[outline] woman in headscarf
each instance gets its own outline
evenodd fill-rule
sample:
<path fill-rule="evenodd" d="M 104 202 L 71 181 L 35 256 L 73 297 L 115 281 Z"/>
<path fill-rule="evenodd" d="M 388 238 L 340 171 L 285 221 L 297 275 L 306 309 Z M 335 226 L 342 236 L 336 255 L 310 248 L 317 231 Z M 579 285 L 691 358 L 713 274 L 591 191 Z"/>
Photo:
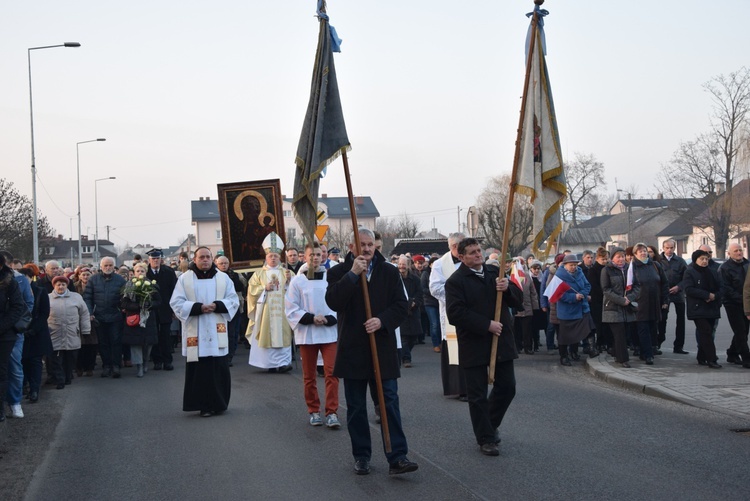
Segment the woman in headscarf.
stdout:
<path fill-rule="evenodd" d="M 554 298 L 561 288 L 568 289 L 560 295 L 557 304 L 557 317 L 559 321 L 558 345 L 561 365 L 571 366 L 571 358 L 576 361 L 581 359 L 578 353 L 578 347 L 581 341 L 588 338 L 595 327 L 590 312 L 588 297 L 591 287 L 583 272 L 578 265 L 579 261 L 574 254 L 567 254 L 562 261 L 562 265 L 555 274 L 555 278 L 560 279 L 567 287 L 561 284 L 548 294 Z M 595 347 L 591 346 L 588 349 L 596 351 Z"/>
<path fill-rule="evenodd" d="M 721 282 L 717 271 L 709 267 L 710 255 L 706 251 L 699 249 L 692 253 L 692 262 L 687 268 L 683 281 L 686 299 L 686 306 L 687 318 L 694 321 L 696 326 L 698 342 L 698 362 L 704 361 L 709 368 L 718 369 L 723 367 L 717 363 L 718 359 L 712 333 L 715 321 L 720 318 L 721 298 Z"/>

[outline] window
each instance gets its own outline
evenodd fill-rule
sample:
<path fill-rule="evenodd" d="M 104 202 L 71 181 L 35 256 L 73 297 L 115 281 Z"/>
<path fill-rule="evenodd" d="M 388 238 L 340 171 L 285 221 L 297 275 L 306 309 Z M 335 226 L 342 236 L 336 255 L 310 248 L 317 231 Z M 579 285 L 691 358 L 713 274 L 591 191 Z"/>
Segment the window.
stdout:
<path fill-rule="evenodd" d="M 284 210 L 283 213 L 283 217 L 292 217 L 292 211 L 290 210 Z"/>
<path fill-rule="evenodd" d="M 287 230 L 288 239 L 292 239 L 296 238 L 296 229 L 294 228 L 292 228 Z"/>
<path fill-rule="evenodd" d="M 91 253 L 92 251 L 92 247 L 90 246 L 83 246 L 82 248 L 82 252 L 85 253 Z"/>
<path fill-rule="evenodd" d="M 222 238 L 221 229 L 217 229 L 216 232 L 216 239 L 217 241 L 221 241 Z"/>

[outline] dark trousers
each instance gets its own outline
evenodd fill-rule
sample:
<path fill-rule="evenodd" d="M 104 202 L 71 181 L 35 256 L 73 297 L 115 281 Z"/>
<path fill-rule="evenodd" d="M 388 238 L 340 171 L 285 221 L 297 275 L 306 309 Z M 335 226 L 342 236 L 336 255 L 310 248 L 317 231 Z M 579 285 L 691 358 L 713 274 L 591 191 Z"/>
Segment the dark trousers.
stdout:
<path fill-rule="evenodd" d="M 14 335 L 12 339 L 6 340 L 0 340 L 0 396 L 1 394 L 0 401 L 4 401 L 8 390 L 9 380 L 9 372 L 10 356 L 16 342 L 16 336 Z M 4 407 L 2 412 L 5 412 Z"/>
<path fill-rule="evenodd" d="M 235 353 L 237 349 L 241 322 L 240 314 L 236 314 L 233 319 L 229 322 L 228 327 L 228 349 L 229 361 L 231 362 Z"/>
<path fill-rule="evenodd" d="M 123 320 L 114 322 L 100 322 L 97 328 L 97 333 L 99 341 L 99 347 L 103 368 L 120 367 L 122 358 L 122 347 L 121 342 L 122 338 Z"/>
<path fill-rule="evenodd" d="M 682 350 L 684 346 L 686 329 L 685 302 L 670 302 L 670 307 L 673 303 L 675 307 L 676 315 L 676 323 L 675 340 L 673 346 L 674 350 Z M 656 346 L 660 346 L 666 339 L 666 328 L 669 311 L 669 308 L 661 310 L 661 319 L 658 326 L 658 337 Z"/>
<path fill-rule="evenodd" d="M 656 327 L 656 320 L 650 321 L 636 321 L 638 338 L 640 349 L 640 356 L 645 359 L 653 358 L 653 353 L 652 346 L 655 346 L 652 333 Z"/>
<path fill-rule="evenodd" d="M 28 383 L 30 392 L 39 392 L 41 385 L 43 364 L 41 355 L 37 356 L 31 357 L 26 357 L 22 359 L 23 370 L 25 381 Z"/>
<path fill-rule="evenodd" d="M 363 459 L 370 460 L 372 451 L 369 422 L 367 412 L 367 396 L 368 380 L 350 379 L 344 379 L 344 387 L 347 406 L 347 425 L 352 447 L 352 453 L 355 460 Z M 391 445 L 391 453 L 386 453 L 386 457 L 389 464 L 393 464 L 405 458 L 408 452 L 407 441 L 402 429 L 399 405 L 397 379 L 382 380 L 386 412 L 383 419 L 387 416 Z"/>
<path fill-rule="evenodd" d="M 55 350 L 52 356 L 48 357 L 48 360 L 51 365 L 52 376 L 57 384 L 70 384 L 73 377 L 73 370 L 75 366 L 76 355 L 78 350 Z"/>
<path fill-rule="evenodd" d="M 743 362 L 750 362 L 750 350 L 748 346 L 748 333 L 750 330 L 750 322 L 745 315 L 743 305 L 741 304 L 726 304 L 724 305 L 731 328 L 733 332 L 733 338 L 726 355 L 732 356 L 741 355 Z"/>
<path fill-rule="evenodd" d="M 545 331 L 545 337 L 547 349 L 551 350 L 555 348 L 555 337 L 559 324 L 553 324 L 550 320 L 550 314 L 549 310 L 546 312 L 547 316 L 547 325 Z"/>
<path fill-rule="evenodd" d="M 698 343 L 698 360 L 701 361 L 715 362 L 719 359 L 716 354 L 716 350 L 713 337 L 713 329 L 717 319 L 693 319 L 696 326 L 696 332 Z"/>
<path fill-rule="evenodd" d="M 401 335 L 401 342 L 402 346 L 401 353 L 401 360 L 404 362 L 411 362 L 412 359 L 411 352 L 414 347 L 418 341 L 418 336 L 407 336 Z"/>
<path fill-rule="evenodd" d="M 520 327 L 522 340 L 522 346 L 523 350 L 528 351 L 533 351 L 534 347 L 534 341 L 532 335 L 532 328 L 533 316 L 526 316 L 524 317 L 516 317 L 515 324 L 516 328 Z"/>
<path fill-rule="evenodd" d="M 627 347 L 627 323 L 609 323 L 601 325 L 606 325 L 608 330 L 612 334 L 615 357 L 615 360 L 619 363 L 621 363 L 629 361 L 629 355 Z"/>
<path fill-rule="evenodd" d="M 82 345 L 77 358 L 76 365 L 77 370 L 82 371 L 93 371 L 96 364 L 96 358 L 98 346 L 95 344 L 85 344 L 87 345 Z"/>
<path fill-rule="evenodd" d="M 488 375 L 487 366 L 464 367 L 470 416 L 476 440 L 479 445 L 495 441 L 495 431 L 501 424 L 505 414 L 515 396 L 516 390 L 516 384 L 513 360 L 501 362 L 497 361 L 495 369 L 495 380 L 488 399 L 487 393 Z"/>
<path fill-rule="evenodd" d="M 152 359 L 155 364 L 172 364 L 173 359 L 172 354 L 172 344 L 170 336 L 171 319 L 169 323 L 158 323 L 158 342 L 152 349 Z"/>

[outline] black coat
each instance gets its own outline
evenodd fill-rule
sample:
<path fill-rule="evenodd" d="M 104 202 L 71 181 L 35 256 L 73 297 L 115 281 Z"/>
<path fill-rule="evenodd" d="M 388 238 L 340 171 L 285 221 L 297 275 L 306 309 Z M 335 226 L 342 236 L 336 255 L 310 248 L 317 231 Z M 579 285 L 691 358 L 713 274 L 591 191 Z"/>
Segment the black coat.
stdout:
<path fill-rule="evenodd" d="M 743 258 L 741 262 L 737 262 L 732 259 L 728 260 L 721 265 L 719 269 L 720 275 L 722 282 L 722 303 L 727 304 L 741 306 L 743 305 L 743 290 L 748 267 L 748 260 Z"/>
<path fill-rule="evenodd" d="M 16 340 L 17 334 L 14 328 L 16 323 L 28 309 L 11 269 L 4 265 L 0 269 L 0 340 Z"/>
<path fill-rule="evenodd" d="M 418 336 L 422 334 L 421 315 L 420 311 L 423 304 L 423 299 L 422 288 L 420 279 L 415 273 L 409 272 L 406 278 L 402 277 L 402 280 L 407 293 L 408 309 L 408 315 L 404 321 L 400 324 L 400 336 Z"/>
<path fill-rule="evenodd" d="M 120 322 L 123 320 L 120 308 L 120 292 L 127 280 L 116 273 L 112 273 L 108 276 L 102 273 L 98 273 L 91 276 L 84 291 L 83 297 L 90 314 L 95 316 L 96 319 L 101 322 Z"/>
<path fill-rule="evenodd" d="M 459 366 L 466 367 L 487 366 L 490 362 L 493 334 L 489 332 L 490 321 L 494 320 L 497 295 L 496 280 L 499 275 L 499 269 L 491 265 L 484 265 L 484 278 L 481 278 L 470 268 L 463 264 L 447 279 L 445 287 L 446 297 L 446 311 L 449 323 L 456 327 L 459 352 Z M 515 284 L 510 283 L 508 290 L 504 292 L 500 321 L 503 325 L 503 331 L 498 341 L 497 360 L 506 361 L 518 358 L 513 329 L 513 316 L 509 308 L 521 308 L 523 303 L 523 293 Z"/>
<path fill-rule="evenodd" d="M 591 315 L 594 321 L 598 323 L 602 321 L 603 301 L 604 296 L 601 281 L 602 271 L 605 267 L 598 262 L 596 262 L 587 270 L 586 277 L 590 284 L 591 288 L 589 295 L 591 298 L 590 305 Z"/>
<path fill-rule="evenodd" d="M 158 343 L 158 325 L 159 319 L 156 313 L 162 304 L 160 294 L 153 295 L 153 302 L 145 327 L 141 328 L 139 325 L 131 327 L 125 323 L 123 327 L 122 336 L 122 343 L 135 346 L 154 345 Z M 140 303 L 124 296 L 121 299 L 121 307 L 126 316 L 141 312 Z"/>
<path fill-rule="evenodd" d="M 721 280 L 719 275 L 715 269 L 707 267 L 703 270 L 696 269 L 697 265 L 693 263 L 687 267 L 683 280 L 684 288 L 686 299 L 686 308 L 687 318 L 690 320 L 703 318 L 708 319 L 713 319 L 720 318 L 721 300 Z M 715 296 L 714 301 L 706 302 L 712 292 Z M 710 284 L 705 274 L 710 274 L 713 284 Z"/>
<path fill-rule="evenodd" d="M 678 285 L 681 289 L 675 294 L 669 294 L 669 301 L 675 303 L 684 303 L 684 288 L 683 279 L 685 271 L 687 267 L 685 260 L 675 254 L 673 255 L 671 260 L 667 259 L 662 251 L 660 263 L 663 267 L 668 283 L 668 289 Z"/>
<path fill-rule="evenodd" d="M 639 294 L 636 300 L 638 304 L 636 315 L 636 321 L 659 321 L 661 318 L 663 306 L 669 304 L 669 289 L 667 278 L 660 264 L 650 260 L 645 264 L 637 259 L 633 259 L 629 265 L 634 267 L 633 272 L 633 280 L 640 288 Z"/>
<path fill-rule="evenodd" d="M 53 350 L 48 323 L 48 319 L 50 312 L 50 307 L 49 294 L 42 288 L 32 283 L 31 288 L 34 298 L 34 308 L 32 311 L 32 321 L 25 335 L 22 358 L 28 358 L 46 355 L 52 355 Z"/>
<path fill-rule="evenodd" d="M 345 262 L 329 269 L 327 275 L 328 286 L 325 299 L 330 308 L 337 312 L 339 335 L 334 373 L 336 377 L 354 379 L 371 379 L 373 375 L 373 368 L 369 337 L 363 325 L 366 320 L 366 313 L 359 276 L 355 281 L 350 272 L 354 257 L 348 252 Z M 379 252 L 375 251 L 374 264 L 368 285 L 372 316 L 380 319 L 383 327 L 375 333 L 375 338 L 381 373 L 381 379 L 394 379 L 400 376 L 395 330 L 407 316 L 407 301 L 398 269 L 387 262 Z"/>
<path fill-rule="evenodd" d="M 146 277 L 151 280 L 155 280 L 158 286 L 160 294 L 160 304 L 158 308 L 153 311 L 151 315 L 156 317 L 156 322 L 160 324 L 171 323 L 173 317 L 173 313 L 169 304 L 177 282 L 176 272 L 170 266 L 160 266 L 158 275 L 153 273 L 153 269 L 149 266 Z"/>

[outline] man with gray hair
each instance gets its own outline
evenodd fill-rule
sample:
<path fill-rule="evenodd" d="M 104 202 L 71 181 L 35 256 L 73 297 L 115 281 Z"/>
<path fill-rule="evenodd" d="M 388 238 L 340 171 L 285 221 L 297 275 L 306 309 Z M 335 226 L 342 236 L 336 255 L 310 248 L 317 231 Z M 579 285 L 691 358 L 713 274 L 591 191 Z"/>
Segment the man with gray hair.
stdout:
<path fill-rule="evenodd" d="M 121 297 L 120 290 L 125 284 L 125 279 L 115 272 L 115 260 L 110 257 L 103 257 L 100 262 L 101 273 L 92 275 L 89 280 L 83 294 L 84 300 L 91 316 L 91 322 L 97 324 L 97 332 L 103 368 L 101 377 L 119 378 L 122 359 L 122 348 L 121 343 L 123 324 L 123 316 L 119 306 Z"/>
<path fill-rule="evenodd" d="M 360 255 L 355 256 L 356 247 L 352 242 L 344 263 L 330 268 L 327 274 L 328 285 L 325 297 L 327 305 L 337 313 L 338 327 L 338 345 L 333 375 L 344 380 L 344 389 L 347 406 L 347 427 L 351 442 L 355 473 L 359 475 L 369 474 L 372 449 L 367 413 L 367 390 L 369 383 L 375 376 L 369 335 L 373 333 L 379 362 L 385 409 L 381 409 L 382 416 L 387 420 L 392 451 L 385 453 L 389 466 L 389 474 L 400 474 L 412 472 L 418 469 L 418 465 L 407 458 L 408 448 L 406 438 L 402 428 L 399 404 L 397 379 L 400 375 L 395 330 L 407 316 L 407 300 L 398 270 L 389 264 L 375 247 L 375 237 L 371 229 L 359 228 Z M 369 294 L 371 316 L 367 319 L 367 311 L 363 294 L 361 280 L 366 280 Z"/>
<path fill-rule="evenodd" d="M 45 271 L 45 275 L 43 278 L 39 279 L 37 285 L 45 290 L 48 295 L 53 292 L 54 288 L 52 284 L 52 279 L 61 274 L 62 274 L 63 270 L 60 266 L 59 262 L 55 260 L 51 260 L 46 262 L 44 269 Z"/>
<path fill-rule="evenodd" d="M 686 262 L 679 256 L 675 253 L 676 247 L 676 241 L 673 239 L 668 239 L 662 243 L 661 263 L 668 281 L 669 293 L 669 304 L 666 309 L 662 310 L 661 320 L 658 325 L 658 337 L 657 341 L 659 346 L 666 340 L 666 328 L 669 311 L 669 305 L 674 304 L 676 316 L 676 324 L 675 339 L 672 351 L 676 354 L 688 354 L 684 349 L 686 318 L 685 299 L 682 285 L 683 277 L 687 268 Z"/>
<path fill-rule="evenodd" d="M 439 307 L 442 339 L 441 354 L 441 372 L 444 395 L 459 395 L 459 399 L 466 402 L 466 385 L 462 370 L 459 366 L 456 328 L 448 323 L 446 313 L 446 303 L 445 282 L 461 264 L 458 252 L 458 245 L 460 241 L 466 238 L 465 234 L 457 232 L 449 235 L 448 239 L 449 251 L 436 261 L 433 264 L 429 282 L 429 290 L 433 297 L 439 301 Z"/>

